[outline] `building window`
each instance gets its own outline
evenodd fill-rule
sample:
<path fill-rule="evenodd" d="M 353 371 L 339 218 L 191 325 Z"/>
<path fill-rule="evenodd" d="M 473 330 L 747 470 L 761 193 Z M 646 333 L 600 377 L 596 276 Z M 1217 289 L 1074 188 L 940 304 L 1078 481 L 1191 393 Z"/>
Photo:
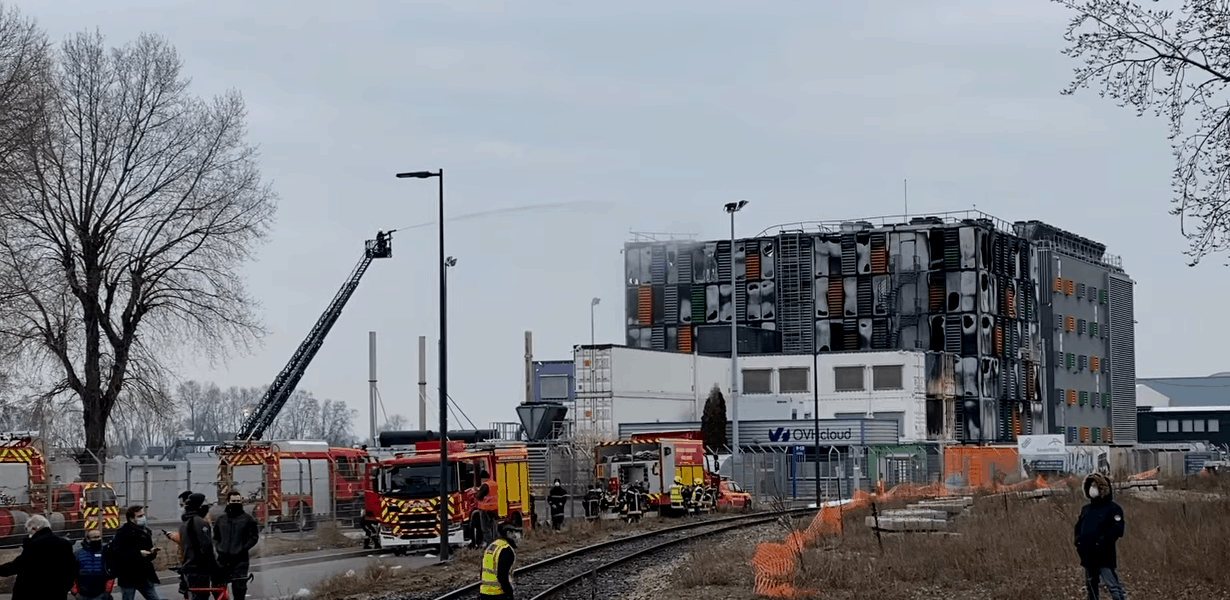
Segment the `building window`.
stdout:
<path fill-rule="evenodd" d="M 1061 314 L 1056 314 L 1055 325 L 1055 330 L 1062 330 L 1064 322 L 1064 316 Z"/>
<path fill-rule="evenodd" d="M 903 365 L 880 365 L 872 367 L 873 385 L 873 390 L 899 390 L 903 389 Z"/>
<path fill-rule="evenodd" d="M 1096 337 L 1098 336 L 1098 323 L 1095 321 L 1089 323 L 1089 331 L 1091 336 Z"/>
<path fill-rule="evenodd" d="M 772 393 L 771 381 L 772 379 L 772 370 L 768 369 L 744 369 L 742 372 L 743 384 L 743 393 L 750 394 L 768 394 Z"/>
<path fill-rule="evenodd" d="M 1199 433 L 1203 433 L 1205 428 L 1205 420 L 1201 419 L 1196 419 L 1193 424 L 1194 428 L 1194 432 Z"/>
<path fill-rule="evenodd" d="M 1208 432 L 1215 433 L 1219 432 L 1220 428 L 1219 426 L 1220 424 L 1218 419 L 1208 419 Z"/>
<path fill-rule="evenodd" d="M 1193 421 L 1189 419 L 1184 419 L 1186 420 L 1182 420 L 1182 433 L 1188 433 L 1192 432 L 1193 428 Z"/>
<path fill-rule="evenodd" d="M 782 393 L 801 393 L 810 391 L 810 368 L 783 368 L 779 370 L 779 391 Z"/>
<path fill-rule="evenodd" d="M 1168 420 L 1168 432 L 1175 433 L 1179 432 L 1179 420 Z"/>
<path fill-rule="evenodd" d="M 1075 371 L 1076 361 L 1074 353 L 1066 353 L 1066 368 L 1070 371 Z"/>
<path fill-rule="evenodd" d="M 864 380 L 864 368 L 861 366 L 852 367 L 849 366 L 845 367 L 834 367 L 834 382 L 836 391 L 862 391 L 865 389 Z"/>
<path fill-rule="evenodd" d="M 1099 291 L 1099 304 L 1108 304 L 1108 294 L 1107 290 L 1103 289 Z"/>
<path fill-rule="evenodd" d="M 570 379 L 568 375 L 564 374 L 539 375 L 539 395 L 541 400 L 568 400 L 570 395 Z"/>
<path fill-rule="evenodd" d="M 792 409 L 791 414 L 793 415 L 791 416 L 792 420 L 797 420 L 798 418 L 798 410 L 796 409 Z"/>
<path fill-rule="evenodd" d="M 1087 369 L 1088 365 L 1088 355 L 1079 355 L 1079 360 L 1078 364 L 1079 366 L 1079 370 L 1083 371 Z"/>
<path fill-rule="evenodd" d="M 1097 288 L 1093 286 L 1089 286 L 1088 300 L 1095 303 L 1097 294 Z"/>
<path fill-rule="evenodd" d="M 1158 420 L 1156 423 L 1157 433 L 1167 433 L 1166 421 L 1164 420 Z"/>
<path fill-rule="evenodd" d="M 1077 292 L 1076 294 L 1077 298 L 1082 298 L 1085 296 L 1086 288 L 1086 284 L 1080 283 L 1077 287 Z"/>
<path fill-rule="evenodd" d="M 1086 327 L 1087 321 L 1084 319 L 1079 319 L 1077 325 L 1077 333 L 1080 335 L 1084 335 L 1086 332 Z"/>

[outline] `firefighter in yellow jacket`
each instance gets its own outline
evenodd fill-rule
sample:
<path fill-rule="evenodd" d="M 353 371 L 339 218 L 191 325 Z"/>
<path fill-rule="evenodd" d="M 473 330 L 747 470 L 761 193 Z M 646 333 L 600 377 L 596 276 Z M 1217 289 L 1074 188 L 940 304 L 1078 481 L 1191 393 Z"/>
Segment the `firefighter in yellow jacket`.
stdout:
<path fill-rule="evenodd" d="M 512 580 L 515 558 L 515 550 L 521 535 L 520 529 L 508 523 L 501 523 L 498 528 L 499 537 L 486 548 L 483 558 L 480 586 L 480 594 L 484 597 L 496 597 L 512 599 L 514 592 Z"/>
<path fill-rule="evenodd" d="M 677 516 L 685 514 L 684 493 L 683 481 L 681 476 L 674 477 L 674 483 L 669 489 L 670 508 L 672 513 Z"/>

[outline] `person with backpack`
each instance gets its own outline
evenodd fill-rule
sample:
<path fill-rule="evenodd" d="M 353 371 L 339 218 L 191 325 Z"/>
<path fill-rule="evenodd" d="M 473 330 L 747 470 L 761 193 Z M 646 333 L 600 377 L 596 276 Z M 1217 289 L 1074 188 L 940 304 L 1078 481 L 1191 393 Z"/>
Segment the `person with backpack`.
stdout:
<path fill-rule="evenodd" d="M 101 531 L 97 529 L 92 529 L 87 531 L 81 545 L 81 549 L 75 553 L 78 566 L 78 573 L 76 583 L 73 590 L 76 600 L 113 600 L 111 593 L 115 582 L 113 576 L 108 567 L 110 553 L 108 548 L 104 548 Z"/>
<path fill-rule="evenodd" d="M 205 518 L 209 508 L 205 503 L 206 499 L 203 494 L 193 493 L 186 503 L 179 532 L 179 536 L 183 547 L 183 557 L 181 567 L 181 573 L 188 589 L 207 589 L 211 587 L 213 577 L 219 570 L 214 546 L 211 526 Z M 190 600 L 208 600 L 210 592 L 190 592 Z"/>
<path fill-rule="evenodd" d="M 152 532 L 148 529 L 145 507 L 140 505 L 127 507 L 125 524 L 117 530 L 109 546 L 108 556 L 110 569 L 117 579 L 123 600 L 133 600 L 138 592 L 147 600 L 161 600 L 156 588 L 160 582 L 153 563 L 161 550 L 154 545 Z"/>

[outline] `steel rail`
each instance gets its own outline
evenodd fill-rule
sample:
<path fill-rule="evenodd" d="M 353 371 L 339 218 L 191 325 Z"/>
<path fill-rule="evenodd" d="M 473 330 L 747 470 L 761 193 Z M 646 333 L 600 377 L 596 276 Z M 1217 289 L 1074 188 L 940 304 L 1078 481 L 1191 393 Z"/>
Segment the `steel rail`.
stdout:
<path fill-rule="evenodd" d="M 755 513 L 718 519 L 709 519 L 646 532 L 630 536 L 613 539 L 583 547 L 538 561 L 515 570 L 514 577 L 522 577 L 550 566 L 597 551 L 675 532 L 723 524 L 750 521 L 733 525 L 710 532 L 703 532 L 699 535 L 684 537 L 651 547 L 647 551 L 652 551 L 673 543 L 681 543 L 699 538 L 710 533 L 717 533 L 744 526 L 758 524 L 774 520 L 783 516 L 816 511 L 813 507 L 765 513 Z M 450 591 L 432 600 L 457 600 L 477 591 L 481 583 L 476 582 Z M 647 550 L 642 550 L 626 556 L 607 565 L 612 565 L 641 555 Z M 577 577 L 589 576 L 591 569 Z"/>

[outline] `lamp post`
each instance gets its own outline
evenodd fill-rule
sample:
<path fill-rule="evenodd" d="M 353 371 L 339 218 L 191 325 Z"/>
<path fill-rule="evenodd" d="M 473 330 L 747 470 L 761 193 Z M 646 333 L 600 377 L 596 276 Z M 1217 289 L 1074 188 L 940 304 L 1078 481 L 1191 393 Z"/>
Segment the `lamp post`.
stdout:
<path fill-rule="evenodd" d="M 420 179 L 437 178 L 439 207 L 438 226 L 439 258 L 439 292 L 440 296 L 439 311 L 440 346 L 439 359 L 439 395 L 440 453 L 439 516 L 441 529 L 440 534 L 439 562 L 446 562 L 449 558 L 450 549 L 448 544 L 449 528 L 448 497 L 450 492 L 448 482 L 449 471 L 447 429 L 448 425 L 447 408 L 447 336 L 446 271 L 450 259 L 454 265 L 456 259 L 445 258 L 444 213 L 444 188 L 443 169 L 435 171 L 420 171 L 397 173 L 396 178 L 411 178 Z"/>
<path fill-rule="evenodd" d="M 814 429 L 813 433 L 814 451 L 814 470 L 816 490 L 816 505 L 818 510 L 821 506 L 820 468 L 819 459 L 819 451 L 820 447 L 819 438 L 819 421 L 818 408 L 819 404 L 818 385 L 819 380 L 818 373 L 818 353 L 815 347 L 815 336 L 813 332 L 813 370 L 812 368 L 813 380 L 812 384 L 813 390 L 813 425 Z"/>
<path fill-rule="evenodd" d="M 741 446 L 740 448 L 738 411 L 740 374 L 738 368 L 737 333 L 737 307 L 738 299 L 735 263 L 735 214 L 749 203 L 745 200 L 725 204 L 724 209 L 730 216 L 730 272 L 732 308 L 731 341 L 731 370 L 732 426 L 733 439 L 732 464 L 732 476 L 740 464 Z"/>
<path fill-rule="evenodd" d="M 590 356 L 589 365 L 589 373 L 590 381 L 589 390 L 592 398 L 596 391 L 596 384 L 597 380 L 596 369 L 595 312 L 595 307 L 600 304 L 600 298 L 594 297 L 591 301 L 590 311 L 591 313 L 591 343 L 589 352 Z M 597 414 L 596 408 L 591 408 L 594 412 L 595 419 Z"/>

